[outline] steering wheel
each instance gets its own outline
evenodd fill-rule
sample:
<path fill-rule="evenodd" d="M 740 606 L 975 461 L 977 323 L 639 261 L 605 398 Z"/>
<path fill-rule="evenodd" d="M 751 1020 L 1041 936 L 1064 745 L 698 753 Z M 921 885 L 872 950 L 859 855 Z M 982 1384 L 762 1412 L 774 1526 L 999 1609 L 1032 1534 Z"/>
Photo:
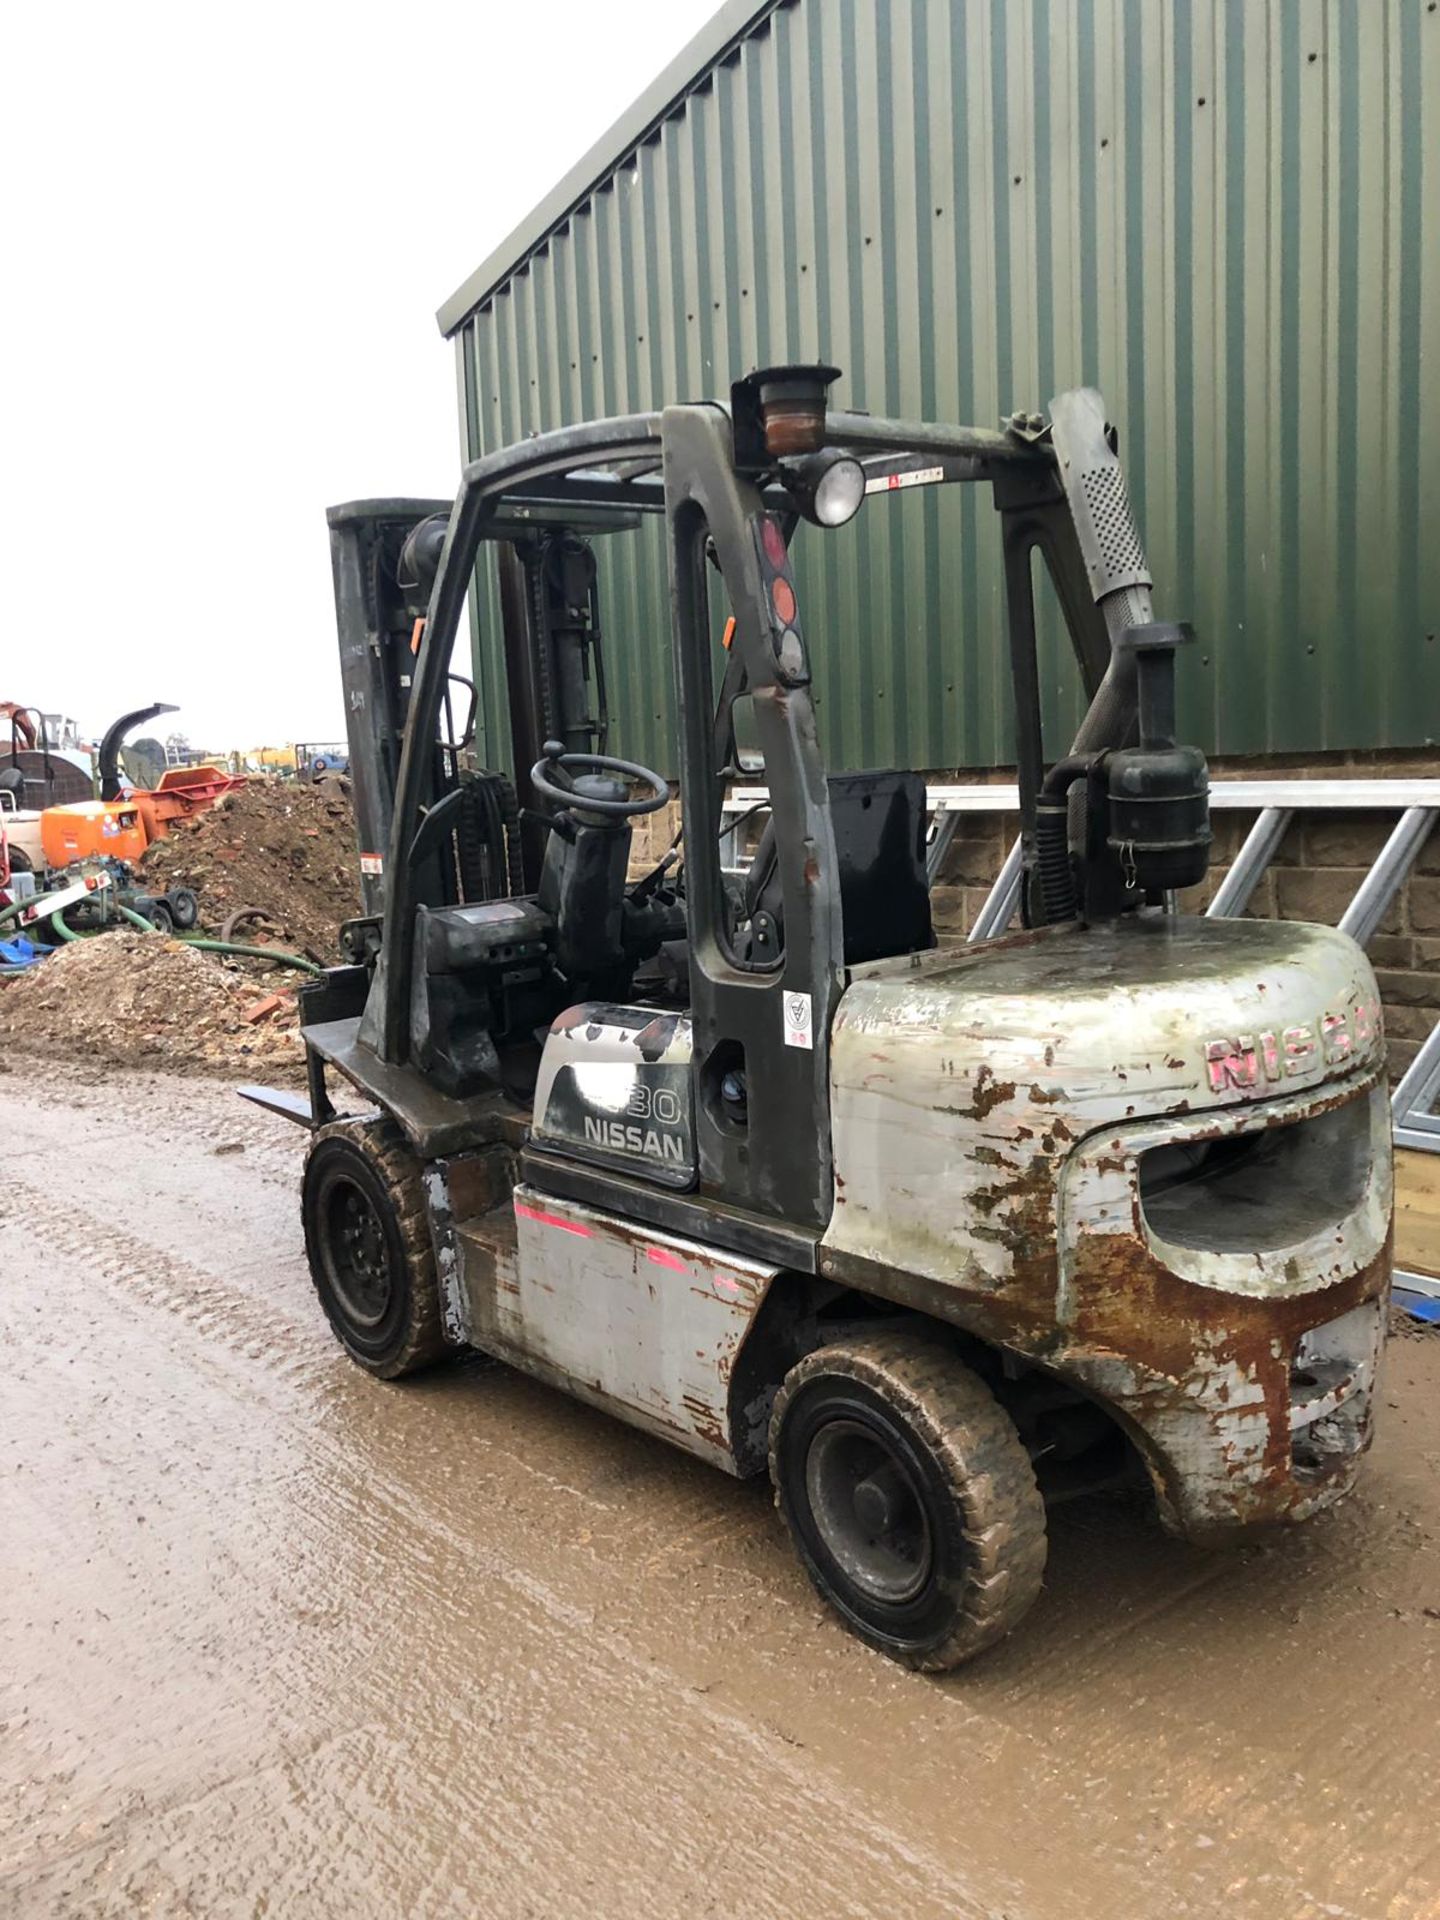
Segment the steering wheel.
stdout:
<path fill-rule="evenodd" d="M 574 805 L 588 812 L 619 818 L 645 815 L 659 810 L 672 799 L 668 782 L 657 773 L 641 765 L 608 755 L 564 752 L 563 743 L 552 740 L 544 744 L 544 757 L 531 768 L 530 780 L 536 794 L 562 807 Z M 646 784 L 652 791 L 642 797 L 609 798 L 576 792 L 572 781 L 575 775 L 609 774 Z"/>

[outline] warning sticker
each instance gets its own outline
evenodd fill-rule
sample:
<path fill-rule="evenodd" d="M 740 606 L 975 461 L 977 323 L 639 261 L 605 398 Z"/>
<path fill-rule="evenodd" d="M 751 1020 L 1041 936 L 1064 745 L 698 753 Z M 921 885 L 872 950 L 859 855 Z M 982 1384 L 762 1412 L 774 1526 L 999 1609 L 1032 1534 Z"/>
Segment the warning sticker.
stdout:
<path fill-rule="evenodd" d="M 786 1045 L 813 1051 L 812 1013 L 812 999 L 809 993 L 785 991 L 783 995 L 785 1028 L 784 1037 Z"/>
<path fill-rule="evenodd" d="M 944 466 L 935 466 L 929 468 L 904 471 L 868 480 L 865 489 L 867 495 L 883 491 L 899 490 L 915 486 L 941 483 L 946 478 Z"/>
<path fill-rule="evenodd" d="M 362 853 L 360 855 L 360 869 L 362 874 L 368 876 L 379 876 L 383 874 L 384 863 L 382 854 L 376 853 Z"/>

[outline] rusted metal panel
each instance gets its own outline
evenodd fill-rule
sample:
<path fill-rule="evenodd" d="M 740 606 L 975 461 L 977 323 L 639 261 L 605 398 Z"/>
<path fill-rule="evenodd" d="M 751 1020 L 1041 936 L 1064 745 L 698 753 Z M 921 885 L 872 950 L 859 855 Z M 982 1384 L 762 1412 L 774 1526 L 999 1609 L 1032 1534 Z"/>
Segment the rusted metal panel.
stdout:
<path fill-rule="evenodd" d="M 822 1272 L 943 1316 L 1064 1376 L 1112 1407 L 1140 1446 L 1168 1523 L 1193 1537 L 1266 1519 L 1297 1518 L 1344 1490 L 1365 1444 L 1388 1278 L 1391 1169 L 1378 998 L 1370 968 L 1354 943 L 1328 929 L 1182 921 L 1017 937 L 995 955 L 942 953 L 864 969 L 841 1003 L 831 1044 L 837 1204 L 820 1253 Z M 1341 1109 L 1354 1121 L 1345 1140 L 1305 1135 L 1310 1161 L 1265 1170 L 1264 1204 L 1237 1226 L 1223 1212 L 1248 1197 L 1217 1185 L 1211 1219 L 1142 1198 L 1142 1156 L 1272 1129 L 1291 1143 Z M 1316 1390 L 1294 1405 L 1302 1340 L 1316 1341 Z"/>
<path fill-rule="evenodd" d="M 1117 1129 L 1081 1146 L 1064 1168 L 1057 1209 L 1059 1280 L 1055 1350 L 1070 1378 L 1126 1411 L 1153 1473 L 1163 1519 L 1194 1539 L 1248 1522 L 1304 1518 L 1343 1491 L 1369 1438 L 1388 1291 L 1392 1182 L 1387 1103 L 1382 1083 L 1333 1096 L 1359 1109 L 1370 1143 L 1367 1178 L 1356 1205 L 1311 1223 L 1311 1230 L 1278 1247 L 1217 1252 L 1169 1246 L 1152 1232 L 1141 1200 L 1137 1161 L 1153 1131 Z M 1294 1127 L 1325 1112 L 1313 1094 L 1260 1108 L 1267 1125 Z M 1256 1114 L 1232 1111 L 1190 1123 L 1194 1140 L 1253 1123 Z"/>
<path fill-rule="evenodd" d="M 475 1343 L 580 1398 L 732 1472 L 738 1471 L 730 1427 L 729 1391 L 734 1362 L 778 1269 L 655 1231 L 522 1184 L 514 1189 L 515 1246 L 512 1253 L 491 1232 L 459 1230 Z"/>
<path fill-rule="evenodd" d="M 476 1338 L 458 1236 L 459 1224 L 491 1213 L 504 1203 L 514 1183 L 514 1154 L 510 1149 L 497 1146 L 425 1162 L 422 1175 L 445 1334 L 452 1343 L 463 1344 Z"/>
<path fill-rule="evenodd" d="M 1440 358 L 1440 200 L 1440 15 L 1424 0 L 1156 0 L 792 0 L 778 7 L 732 6 L 654 93 L 444 309 L 457 348 L 464 443 L 469 456 L 580 418 L 719 393 L 752 365 L 820 356 L 844 367 L 843 403 L 875 413 L 991 424 L 1070 385 L 1097 384 L 1110 401 L 1162 607 L 1203 636 L 1181 668 L 1182 728 L 1209 751 L 1234 752 L 1433 744 L 1440 654 L 1440 545 L 1422 532 L 1440 519 L 1440 384 L 1421 373 Z M 826 542 L 812 540 L 797 569 L 813 647 L 820 724 L 833 765 L 982 766 L 1013 758 L 999 549 L 987 503 L 960 489 L 925 490 Z M 673 773 L 673 715 L 663 554 L 649 529 L 612 546 L 603 586 L 619 749 Z M 1040 632 L 1048 739 L 1069 744 L 1079 694 L 1057 621 Z M 496 608 L 481 594 L 478 663 L 489 757 L 506 752 Z"/>

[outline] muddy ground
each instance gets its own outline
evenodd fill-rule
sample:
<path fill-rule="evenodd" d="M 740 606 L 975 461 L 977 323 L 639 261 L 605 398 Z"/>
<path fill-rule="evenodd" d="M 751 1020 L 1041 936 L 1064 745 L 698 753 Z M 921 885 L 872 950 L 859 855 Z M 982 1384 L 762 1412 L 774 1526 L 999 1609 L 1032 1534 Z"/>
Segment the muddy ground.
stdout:
<path fill-rule="evenodd" d="M 1046 1596 L 1019 1636 L 972 1668 L 942 1680 L 907 1675 L 849 1639 L 816 1602 L 785 1548 L 762 1484 L 740 1485 L 506 1370 L 471 1359 L 407 1387 L 376 1384 L 349 1365 L 323 1326 L 303 1264 L 295 1198 L 302 1135 L 208 1083 L 112 1073 L 102 1086 L 2 1079 L 5 1373 L 0 1390 L 0 1911 L 9 1916 L 654 1916 L 898 1915 L 955 1920 L 1411 1920 L 1440 1913 L 1440 1477 L 1440 1336 L 1393 1343 L 1381 1438 L 1356 1496 L 1337 1513 L 1266 1546 L 1214 1558 L 1168 1543 L 1138 1509 L 1092 1501 L 1057 1515 Z"/>

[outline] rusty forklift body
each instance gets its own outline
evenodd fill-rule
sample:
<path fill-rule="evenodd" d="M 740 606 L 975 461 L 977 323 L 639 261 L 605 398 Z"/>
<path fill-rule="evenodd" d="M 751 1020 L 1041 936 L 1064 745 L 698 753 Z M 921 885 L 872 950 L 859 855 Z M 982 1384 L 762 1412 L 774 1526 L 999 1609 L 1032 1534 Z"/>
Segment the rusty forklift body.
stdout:
<path fill-rule="evenodd" d="M 1197 1540 L 1308 1515 L 1347 1489 L 1369 1438 L 1389 1276 L 1390 1149 L 1379 997 L 1360 949 L 1331 929 L 1177 915 L 1173 893 L 1203 874 L 1209 834 L 1204 759 L 1174 741 L 1173 661 L 1187 633 L 1153 620 L 1149 575 L 1098 395 L 1071 393 L 995 432 L 875 419 L 827 406 L 833 368 L 784 368 L 738 381 L 727 404 L 686 405 L 541 436 L 473 464 L 454 503 L 369 501 L 330 515 L 368 912 L 345 931 L 352 961 L 302 992 L 313 1142 L 306 1177 L 307 1246 L 322 1303 L 353 1357 L 389 1377 L 471 1343 L 740 1475 L 766 1470 L 811 1578 L 855 1631 L 909 1665 L 949 1666 L 1009 1631 L 1040 1590 L 1045 1500 L 1144 1471 L 1167 1526 Z M 913 484 L 989 486 L 1003 549 L 1026 879 L 1023 930 L 969 946 L 934 939 L 924 871 L 924 786 L 904 769 L 825 777 L 789 545 L 907 496 Z M 670 797 L 662 776 L 606 756 L 596 551 L 649 514 L 664 516 L 669 542 L 684 848 L 629 882 L 630 820 Z M 450 652 L 482 539 L 499 543 L 517 785 L 465 766 L 466 729 L 446 722 Z M 1070 751 L 1047 763 L 1040 722 L 1031 564 L 1038 551 L 1054 584 L 1091 706 Z M 743 701 L 762 755 L 772 820 L 745 875 L 721 866 L 721 810 Z"/>

